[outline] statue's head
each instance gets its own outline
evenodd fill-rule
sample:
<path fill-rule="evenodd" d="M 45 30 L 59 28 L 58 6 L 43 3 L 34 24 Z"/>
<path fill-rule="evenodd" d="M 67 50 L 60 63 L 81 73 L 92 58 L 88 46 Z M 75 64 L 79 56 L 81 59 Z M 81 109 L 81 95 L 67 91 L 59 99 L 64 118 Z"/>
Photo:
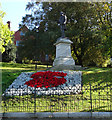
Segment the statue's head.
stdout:
<path fill-rule="evenodd" d="M 60 15 L 64 15 L 64 11 L 63 13 L 61 10 Z"/>

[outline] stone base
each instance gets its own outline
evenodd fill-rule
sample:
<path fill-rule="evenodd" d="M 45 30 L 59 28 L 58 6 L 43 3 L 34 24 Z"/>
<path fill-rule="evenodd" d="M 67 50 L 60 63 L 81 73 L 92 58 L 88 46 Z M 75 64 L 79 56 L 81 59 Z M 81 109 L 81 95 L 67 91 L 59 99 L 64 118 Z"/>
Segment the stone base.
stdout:
<path fill-rule="evenodd" d="M 65 65 L 57 65 L 59 66 L 54 66 L 49 70 L 60 70 L 58 71 L 67 70 L 74 70 L 75 69 L 75 65 L 67 65 L 69 66 Z"/>
<path fill-rule="evenodd" d="M 59 57 L 55 59 L 53 63 L 54 68 L 56 66 L 62 65 L 67 66 L 74 66 L 75 64 L 75 62 L 73 58 L 71 57 Z"/>
<path fill-rule="evenodd" d="M 51 68 L 49 69 L 52 70 L 60 71 L 65 70 L 83 70 L 84 68 L 78 65 L 57 65 L 59 66 L 54 66 Z"/>

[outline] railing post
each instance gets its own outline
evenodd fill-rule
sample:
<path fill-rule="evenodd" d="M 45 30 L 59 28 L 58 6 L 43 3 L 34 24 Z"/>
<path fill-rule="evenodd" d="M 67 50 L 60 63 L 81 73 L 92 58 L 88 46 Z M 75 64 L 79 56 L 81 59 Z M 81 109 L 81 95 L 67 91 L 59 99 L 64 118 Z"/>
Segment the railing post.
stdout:
<path fill-rule="evenodd" d="M 89 83 L 90 85 L 90 99 L 91 109 L 91 113 L 92 111 L 92 94 L 91 87 L 91 83 Z"/>
<path fill-rule="evenodd" d="M 28 91 L 28 85 L 27 88 L 27 112 L 28 110 L 28 94 L 29 96 Z"/>
<path fill-rule="evenodd" d="M 7 111 L 6 98 L 6 92 L 5 90 L 3 97 L 2 98 L 4 104 L 3 108 L 4 108 L 3 114 L 4 113 Z"/>
<path fill-rule="evenodd" d="M 34 114 L 36 111 L 36 86 L 35 84 L 34 91 Z"/>

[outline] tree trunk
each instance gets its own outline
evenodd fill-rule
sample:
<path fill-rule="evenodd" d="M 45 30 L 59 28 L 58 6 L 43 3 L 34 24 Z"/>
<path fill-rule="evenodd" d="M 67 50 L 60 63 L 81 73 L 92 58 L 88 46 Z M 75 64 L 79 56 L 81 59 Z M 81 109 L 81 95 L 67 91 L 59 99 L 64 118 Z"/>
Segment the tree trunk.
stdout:
<path fill-rule="evenodd" d="M 83 66 L 82 61 L 82 57 L 80 56 L 77 57 L 79 65 Z"/>

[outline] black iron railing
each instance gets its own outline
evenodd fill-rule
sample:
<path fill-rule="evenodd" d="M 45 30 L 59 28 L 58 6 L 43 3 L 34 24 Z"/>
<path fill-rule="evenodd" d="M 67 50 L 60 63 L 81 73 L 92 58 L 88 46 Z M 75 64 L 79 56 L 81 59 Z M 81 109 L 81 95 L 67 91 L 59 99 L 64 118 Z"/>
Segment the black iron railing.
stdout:
<path fill-rule="evenodd" d="M 26 94 L 22 95 L 22 94 L 15 95 L 15 93 L 13 96 L 13 87 L 12 89 L 12 93 L 10 96 L 5 93 L 4 94 L 2 97 L 2 108 L 3 112 L 84 112 L 89 111 L 93 112 L 100 111 L 112 111 L 112 86 L 111 82 L 107 84 L 108 83 L 103 84 L 103 86 L 100 86 L 100 84 L 95 84 L 94 82 L 90 82 L 87 84 L 82 85 L 81 89 L 82 90 L 77 93 L 73 93 L 71 92 L 68 94 L 60 94 L 59 92 L 59 88 L 55 94 L 54 95 L 52 90 L 52 92 L 48 94 L 47 91 L 45 91 L 43 92 L 47 94 L 38 94 L 38 90 L 36 88 L 32 90 L 32 92 L 28 93 L 28 86 Z M 73 88 L 69 88 L 67 89 L 71 89 Z M 56 92 L 56 89 L 55 90 Z"/>

